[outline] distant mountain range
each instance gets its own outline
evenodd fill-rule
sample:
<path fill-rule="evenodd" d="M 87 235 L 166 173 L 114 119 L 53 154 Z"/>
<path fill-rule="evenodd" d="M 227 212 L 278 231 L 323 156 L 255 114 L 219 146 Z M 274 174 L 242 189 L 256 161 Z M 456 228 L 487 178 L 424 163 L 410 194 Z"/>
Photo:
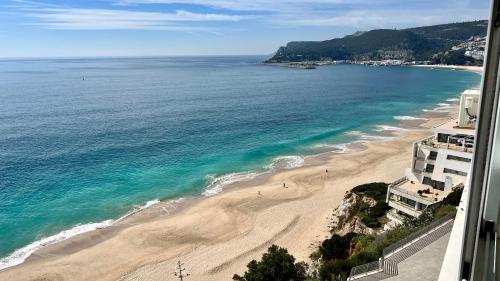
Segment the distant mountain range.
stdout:
<path fill-rule="evenodd" d="M 380 29 L 363 32 L 359 32 L 340 38 L 323 41 L 299 41 L 289 42 L 285 47 L 280 47 L 273 57 L 265 62 L 274 63 L 343 60 L 356 61 L 383 60 L 428 61 L 432 63 L 455 64 L 482 64 L 482 59 L 479 55 L 471 56 L 473 50 L 475 54 L 484 52 L 484 45 L 476 44 L 474 42 L 484 41 L 489 21 L 481 20 L 469 22 L 445 24 L 397 30 L 387 29 Z"/>

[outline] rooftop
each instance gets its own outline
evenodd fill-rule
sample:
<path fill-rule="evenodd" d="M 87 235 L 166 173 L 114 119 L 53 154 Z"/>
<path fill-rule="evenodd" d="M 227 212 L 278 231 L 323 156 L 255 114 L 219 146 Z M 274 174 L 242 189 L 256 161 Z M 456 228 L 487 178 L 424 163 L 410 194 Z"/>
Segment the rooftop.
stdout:
<path fill-rule="evenodd" d="M 429 185 L 427 185 L 417 182 L 407 180 L 395 186 L 395 187 L 399 189 L 403 189 L 403 190 L 431 201 L 437 201 L 435 202 L 440 201 L 444 199 L 452 190 L 449 188 L 444 191 L 443 191 L 436 189 Z M 418 191 L 422 191 L 424 190 L 429 190 L 430 193 L 426 194 L 427 193 L 423 193 L 419 196 Z M 436 197 L 438 201 L 435 200 Z"/>
<path fill-rule="evenodd" d="M 472 153 L 473 149 L 472 145 L 464 147 L 465 146 L 449 143 L 438 142 L 438 141 L 435 136 L 431 137 L 427 138 L 420 141 L 421 144 L 430 146 L 434 148 L 447 149 L 464 152 L 467 152 Z"/>
<path fill-rule="evenodd" d="M 473 128 L 459 127 L 457 125 L 457 120 L 450 120 L 434 128 L 433 131 L 437 132 L 438 133 L 442 133 L 456 135 L 456 134 L 474 136 L 475 134 L 475 129 Z"/>

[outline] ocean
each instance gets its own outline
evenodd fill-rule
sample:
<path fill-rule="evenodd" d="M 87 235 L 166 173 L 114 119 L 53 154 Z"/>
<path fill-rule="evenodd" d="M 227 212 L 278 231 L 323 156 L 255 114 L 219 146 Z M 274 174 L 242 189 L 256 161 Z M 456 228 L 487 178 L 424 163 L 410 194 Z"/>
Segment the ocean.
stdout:
<path fill-rule="evenodd" d="M 213 196 L 233 181 L 250 179 L 262 172 L 302 166 L 304 157 L 328 150 L 342 152 L 345 144 L 354 141 L 383 139 L 382 130 L 396 129 L 400 120 L 410 119 L 426 110 L 448 106 L 463 90 L 479 86 L 480 76 L 471 72 L 411 67 L 375 67 L 356 65 L 330 65 L 311 70 L 275 67 L 259 64 L 266 57 L 256 56 L 229 56 L 221 57 L 36 59 L 0 60 L 0 258 L 0 269 L 21 262 L 40 245 L 67 238 L 75 234 L 111 224 L 126 213 L 162 200 L 196 196 Z"/>

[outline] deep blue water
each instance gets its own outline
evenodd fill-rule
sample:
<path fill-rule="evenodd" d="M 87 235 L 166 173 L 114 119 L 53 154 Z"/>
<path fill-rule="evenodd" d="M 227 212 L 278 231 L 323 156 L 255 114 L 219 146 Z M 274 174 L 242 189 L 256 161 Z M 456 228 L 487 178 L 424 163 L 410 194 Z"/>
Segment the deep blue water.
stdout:
<path fill-rule="evenodd" d="M 316 153 L 319 145 L 339 144 L 351 141 L 359 137 L 349 132 L 358 131 L 373 135 L 377 125 L 395 125 L 399 122 L 392 117 L 419 114 L 423 108 L 432 108 L 447 99 L 457 97 L 460 91 L 479 85 L 479 75 L 462 71 L 401 67 L 372 67 L 352 65 L 325 66 L 312 70 L 273 67 L 257 64 L 263 57 L 194 57 L 184 58 L 17 60 L 0 60 L 0 258 L 34 241 L 80 224 L 116 219 L 134 207 L 151 200 L 201 194 L 214 177 L 246 171 L 261 172 L 278 156 L 301 156 Z M 286 160 L 276 161 L 275 165 L 286 165 Z"/>

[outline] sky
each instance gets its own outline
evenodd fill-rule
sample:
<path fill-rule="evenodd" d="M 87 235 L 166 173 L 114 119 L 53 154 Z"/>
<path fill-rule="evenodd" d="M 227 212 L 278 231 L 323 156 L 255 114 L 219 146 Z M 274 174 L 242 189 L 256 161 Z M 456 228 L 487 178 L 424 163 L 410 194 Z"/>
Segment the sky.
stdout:
<path fill-rule="evenodd" d="M 64 57 L 105 56 L 162 56 L 217 55 L 269 55 L 290 41 L 325 40 L 344 36 L 359 31 L 384 28 L 393 29 L 484 19 L 488 19 L 490 0 L 254 0 L 60 0 L 0 0 L 0 57 Z"/>

